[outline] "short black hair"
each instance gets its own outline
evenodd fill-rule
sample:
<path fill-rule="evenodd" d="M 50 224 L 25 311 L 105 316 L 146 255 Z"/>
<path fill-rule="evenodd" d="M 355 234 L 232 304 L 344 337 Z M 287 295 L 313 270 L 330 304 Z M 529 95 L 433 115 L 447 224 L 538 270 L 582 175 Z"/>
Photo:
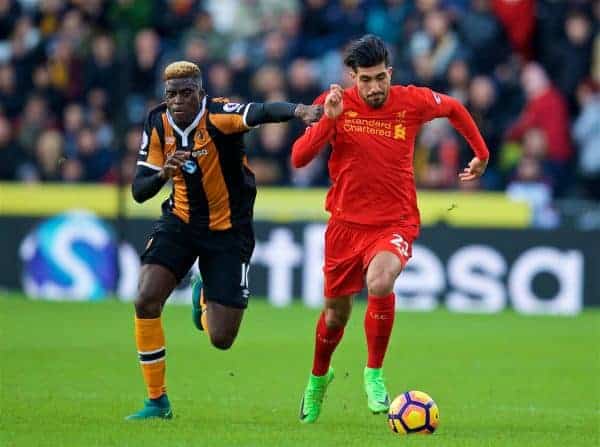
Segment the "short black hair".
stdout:
<path fill-rule="evenodd" d="M 389 53 L 384 41 L 380 38 L 372 34 L 368 34 L 351 42 L 346 51 L 344 59 L 344 64 L 356 71 L 358 67 L 371 67 L 384 62 L 387 67 L 389 64 Z"/>

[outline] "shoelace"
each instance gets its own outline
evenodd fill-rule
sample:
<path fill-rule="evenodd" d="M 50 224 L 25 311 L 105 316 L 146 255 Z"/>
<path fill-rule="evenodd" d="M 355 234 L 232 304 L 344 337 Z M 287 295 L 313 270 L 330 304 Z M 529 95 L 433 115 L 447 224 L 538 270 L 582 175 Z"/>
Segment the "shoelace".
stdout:
<path fill-rule="evenodd" d="M 375 395 L 375 399 L 379 401 L 383 401 L 387 398 L 387 393 L 385 387 L 384 380 L 382 376 L 373 379 L 372 381 L 375 386 L 372 387 L 373 390 Z"/>
<path fill-rule="evenodd" d="M 313 407 L 314 402 L 318 401 L 319 403 L 322 402 L 324 395 L 325 387 L 323 386 L 315 386 L 314 388 L 310 388 L 307 392 L 308 401 L 305 401 L 305 404 L 308 404 L 307 407 Z"/>

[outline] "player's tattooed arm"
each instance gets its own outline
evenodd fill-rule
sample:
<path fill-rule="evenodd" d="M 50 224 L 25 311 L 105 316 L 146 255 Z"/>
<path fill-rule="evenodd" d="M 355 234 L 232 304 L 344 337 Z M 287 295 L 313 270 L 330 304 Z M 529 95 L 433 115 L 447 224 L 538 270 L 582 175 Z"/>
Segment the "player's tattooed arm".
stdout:
<path fill-rule="evenodd" d="M 189 155 L 183 151 L 176 151 L 168 157 L 162 169 L 158 172 L 154 169 L 144 166 L 138 165 L 135 177 L 132 184 L 132 195 L 137 202 L 141 203 L 155 196 L 169 179 L 175 175 Z"/>
<path fill-rule="evenodd" d="M 312 123 L 318 121 L 323 113 L 323 108 L 319 105 L 311 105 L 297 104 L 285 102 L 268 102 L 266 103 L 251 103 L 246 107 L 249 107 L 246 118 L 246 123 L 250 126 L 255 126 L 261 124 L 288 121 L 294 118 L 299 118 L 307 125 Z"/>

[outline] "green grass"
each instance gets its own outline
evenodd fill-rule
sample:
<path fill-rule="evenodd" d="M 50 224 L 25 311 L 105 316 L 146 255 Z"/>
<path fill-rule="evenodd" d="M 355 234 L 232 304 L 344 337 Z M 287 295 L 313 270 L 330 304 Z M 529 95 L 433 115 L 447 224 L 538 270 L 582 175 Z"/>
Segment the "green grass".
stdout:
<path fill-rule="evenodd" d="M 313 426 L 300 425 L 297 419 L 299 401 L 309 370 L 312 356 L 314 324 L 318 312 L 298 306 L 276 310 L 257 298 L 251 303 L 237 342 L 228 353 L 209 348 L 206 337 L 192 327 L 188 307 L 168 306 L 164 316 L 168 352 L 167 377 L 175 418 L 171 421 L 125 422 L 122 417 L 139 408 L 145 395 L 133 341 L 132 306 L 115 302 L 95 303 L 54 303 L 29 301 L 14 295 L 0 300 L 0 362 L 1 384 L 0 445 L 5 446 L 336 446 L 390 446 L 402 443 L 423 446 L 599 446 L 600 398 L 599 311 L 588 312 L 576 318 L 522 317 L 510 312 L 492 316 L 459 315 L 441 311 L 425 314 L 399 313 L 386 365 L 389 389 L 395 394 L 411 388 L 429 392 L 440 406 L 441 426 L 434 436 L 401 438 L 388 430 L 384 417 L 368 414 L 361 381 L 365 352 L 362 319 L 364 308 L 359 304 L 333 361 L 338 375 L 328 393 L 321 419 Z"/>

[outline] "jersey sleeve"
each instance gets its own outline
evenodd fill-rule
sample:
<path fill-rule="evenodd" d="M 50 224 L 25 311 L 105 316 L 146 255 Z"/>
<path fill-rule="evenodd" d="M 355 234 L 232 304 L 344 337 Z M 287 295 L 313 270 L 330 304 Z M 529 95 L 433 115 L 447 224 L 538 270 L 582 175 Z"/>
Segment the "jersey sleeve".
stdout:
<path fill-rule="evenodd" d="M 164 164 L 164 154 L 157 127 L 153 119 L 155 114 L 149 114 L 145 121 L 140 148 L 138 153 L 137 164 L 139 166 L 144 166 L 159 171 L 161 170 Z"/>
<path fill-rule="evenodd" d="M 418 87 L 410 86 L 409 89 L 411 95 L 417 108 L 423 123 L 430 121 L 436 118 L 447 117 L 451 114 L 454 105 L 455 99 L 425 87 Z"/>
<path fill-rule="evenodd" d="M 324 105 L 326 97 L 329 92 L 330 91 L 326 91 L 322 93 L 313 101 L 313 105 Z"/>
<path fill-rule="evenodd" d="M 247 104 L 231 102 L 225 99 L 218 101 L 213 99 L 209 109 L 209 119 L 218 130 L 225 134 L 233 134 L 246 132 L 252 128 L 247 122 L 247 115 L 252 103 L 245 103 Z"/>
<path fill-rule="evenodd" d="M 444 117 L 448 118 L 453 127 L 463 136 L 479 159 L 486 160 L 489 158 L 489 151 L 473 119 L 467 110 L 459 101 L 452 97 L 438 93 L 428 88 L 411 86 L 411 95 L 420 114 L 422 122 L 426 122 L 436 118 Z"/>

